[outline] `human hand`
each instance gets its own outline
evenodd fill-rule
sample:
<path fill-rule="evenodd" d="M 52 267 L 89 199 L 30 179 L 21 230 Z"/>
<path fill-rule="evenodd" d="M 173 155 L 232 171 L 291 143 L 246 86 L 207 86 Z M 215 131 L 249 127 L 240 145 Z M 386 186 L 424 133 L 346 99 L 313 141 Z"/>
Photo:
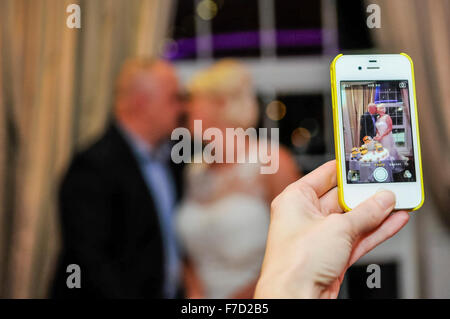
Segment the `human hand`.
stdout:
<path fill-rule="evenodd" d="M 395 195 L 388 191 L 381 191 L 365 201 L 351 211 L 344 214 L 338 203 L 338 197 L 336 185 L 336 161 L 330 161 L 287 187 L 283 192 L 274 199 L 271 206 L 271 220 L 262 270 L 255 292 L 255 298 L 336 298 L 346 270 L 357 260 L 378 245 L 398 232 L 409 220 L 408 212 L 400 211 L 390 215 L 395 205 Z"/>

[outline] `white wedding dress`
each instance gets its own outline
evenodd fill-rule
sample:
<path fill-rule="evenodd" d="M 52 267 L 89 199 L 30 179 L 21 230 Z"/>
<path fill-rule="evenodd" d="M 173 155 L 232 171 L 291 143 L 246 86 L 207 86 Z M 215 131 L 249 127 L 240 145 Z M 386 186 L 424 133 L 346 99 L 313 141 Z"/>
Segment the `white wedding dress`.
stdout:
<path fill-rule="evenodd" d="M 382 145 L 382 146 L 388 150 L 392 160 L 406 160 L 408 159 L 400 155 L 397 150 L 392 132 L 391 132 L 385 136 L 380 140 L 379 141 Z M 386 116 L 381 116 L 376 122 L 376 126 L 377 132 L 379 135 L 383 135 L 386 131 L 388 129 L 388 125 L 386 122 Z"/>
<path fill-rule="evenodd" d="M 180 205 L 177 217 L 177 228 L 180 240 L 184 249 L 203 285 L 205 298 L 228 298 L 256 281 L 259 274 L 265 250 L 265 246 L 269 222 L 269 206 L 264 197 L 265 192 L 260 180 L 259 164 L 235 164 L 230 167 L 217 170 L 209 169 L 207 164 L 190 164 L 187 170 L 187 199 Z"/>

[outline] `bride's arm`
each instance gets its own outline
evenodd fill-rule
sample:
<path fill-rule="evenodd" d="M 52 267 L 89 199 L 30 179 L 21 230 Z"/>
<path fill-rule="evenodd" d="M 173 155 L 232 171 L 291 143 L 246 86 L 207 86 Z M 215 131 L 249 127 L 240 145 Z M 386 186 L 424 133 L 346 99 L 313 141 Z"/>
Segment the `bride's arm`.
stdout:
<path fill-rule="evenodd" d="M 198 299 L 205 298 L 203 285 L 200 279 L 196 273 L 194 268 L 192 264 L 189 260 L 185 260 L 183 271 L 184 282 L 185 286 L 186 294 L 186 298 L 191 299 Z"/>
<path fill-rule="evenodd" d="M 392 118 L 388 115 L 387 114 L 386 123 L 388 127 L 384 135 L 387 135 L 392 132 L 392 127 L 393 123 L 392 122 Z"/>
<path fill-rule="evenodd" d="M 252 282 L 235 293 L 231 296 L 230 295 L 230 299 L 252 299 L 254 295 L 256 287 L 257 279 L 254 279 L 256 280 Z"/>
<path fill-rule="evenodd" d="M 264 175 L 266 179 L 264 184 L 268 186 L 267 199 L 269 205 L 273 199 L 284 190 L 284 188 L 301 177 L 302 176 L 301 171 L 290 152 L 282 146 L 280 146 L 279 153 L 279 167 L 278 172 L 274 174 Z"/>
<path fill-rule="evenodd" d="M 386 114 L 386 121 L 385 119 L 387 127 L 387 128 L 383 134 L 383 135 L 380 136 L 380 140 L 381 139 L 386 136 L 392 132 L 392 120 L 390 116 Z"/>

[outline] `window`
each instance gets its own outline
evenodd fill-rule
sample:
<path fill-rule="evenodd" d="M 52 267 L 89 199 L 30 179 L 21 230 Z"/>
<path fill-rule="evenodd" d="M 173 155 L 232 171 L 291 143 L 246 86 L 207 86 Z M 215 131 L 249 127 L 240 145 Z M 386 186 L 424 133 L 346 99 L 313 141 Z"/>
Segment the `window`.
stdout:
<path fill-rule="evenodd" d="M 172 40 L 168 42 L 169 44 L 165 49 L 164 56 L 171 60 L 179 60 L 196 58 L 197 54 L 197 45 L 195 40 L 196 34 L 196 23 L 197 17 L 194 8 L 194 0 L 184 0 L 182 1 L 177 1 L 177 8 L 175 12 L 175 19 L 172 27 L 170 27 L 169 34 L 171 34 Z"/>
<path fill-rule="evenodd" d="M 321 10 L 321 1 L 275 1 L 275 17 L 276 37 L 277 55 L 280 56 L 309 54 L 322 54 L 322 33 Z"/>
<path fill-rule="evenodd" d="M 245 0 L 245 5 L 240 1 L 216 1 L 218 9 L 217 14 L 211 23 L 213 57 L 220 58 L 229 56 L 238 57 L 251 57 L 260 55 L 260 43 L 258 5 L 258 0 Z"/>
<path fill-rule="evenodd" d="M 292 150 L 296 154 L 324 154 L 325 150 L 324 141 L 324 132 L 323 99 L 322 95 L 313 95 L 285 94 L 283 95 L 278 95 L 275 101 L 279 106 L 279 108 L 284 109 L 284 114 L 277 123 L 280 129 L 280 142 Z M 274 104 L 269 104 L 266 109 L 266 117 L 267 115 L 267 108 L 269 108 Z"/>
<path fill-rule="evenodd" d="M 338 30 L 339 47 L 341 51 L 354 50 L 364 50 L 373 48 L 373 42 L 366 24 L 366 19 L 364 1 L 359 1 L 337 0 L 336 3 L 337 10 Z"/>
<path fill-rule="evenodd" d="M 398 129 L 393 129 L 392 132 L 396 146 L 403 147 L 405 146 L 405 139 L 406 137 L 404 128 L 396 128 Z"/>
<path fill-rule="evenodd" d="M 392 120 L 393 126 L 403 126 L 403 105 L 391 105 L 393 106 L 386 107 L 386 113 L 390 116 Z"/>
<path fill-rule="evenodd" d="M 372 42 L 365 24 L 365 14 L 363 8 L 363 1 L 332 1 L 328 0 L 316 1 L 235 0 L 176 0 L 175 5 L 175 11 L 174 26 L 170 33 L 172 40 L 163 55 L 172 60 L 187 60 L 201 58 L 246 57 L 258 58 L 262 56 L 287 56 L 320 55 L 326 48 L 329 36 L 336 28 L 339 47 L 344 50 L 365 49 L 372 47 Z M 335 10 L 337 7 L 337 26 L 326 26 L 329 20 L 326 14 L 324 19 L 324 11 Z"/>

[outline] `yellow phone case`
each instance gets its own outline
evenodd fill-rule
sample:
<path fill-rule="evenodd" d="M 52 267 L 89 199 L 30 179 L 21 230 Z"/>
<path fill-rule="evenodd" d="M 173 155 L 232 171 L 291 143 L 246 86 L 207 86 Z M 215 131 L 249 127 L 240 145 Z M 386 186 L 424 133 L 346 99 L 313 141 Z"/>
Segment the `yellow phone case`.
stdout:
<path fill-rule="evenodd" d="M 345 204 L 343 190 L 343 178 L 344 174 L 341 169 L 341 158 L 342 158 L 339 134 L 339 119 L 338 121 L 339 114 L 336 87 L 335 67 L 337 60 L 344 54 L 338 54 L 333 60 L 330 66 L 331 88 L 332 99 L 333 115 L 334 136 L 335 146 L 335 151 L 337 170 L 337 176 L 338 198 L 340 206 L 346 211 L 350 211 L 352 209 Z M 420 176 L 422 199 L 418 206 L 410 209 L 412 212 L 418 209 L 423 205 L 425 198 L 423 180 L 421 155 L 420 138 L 418 120 L 418 116 L 416 95 L 413 60 L 405 53 L 399 53 L 404 56 L 409 60 L 411 65 L 413 94 L 415 107 L 415 123 L 417 135 L 417 143 L 418 161 Z"/>

